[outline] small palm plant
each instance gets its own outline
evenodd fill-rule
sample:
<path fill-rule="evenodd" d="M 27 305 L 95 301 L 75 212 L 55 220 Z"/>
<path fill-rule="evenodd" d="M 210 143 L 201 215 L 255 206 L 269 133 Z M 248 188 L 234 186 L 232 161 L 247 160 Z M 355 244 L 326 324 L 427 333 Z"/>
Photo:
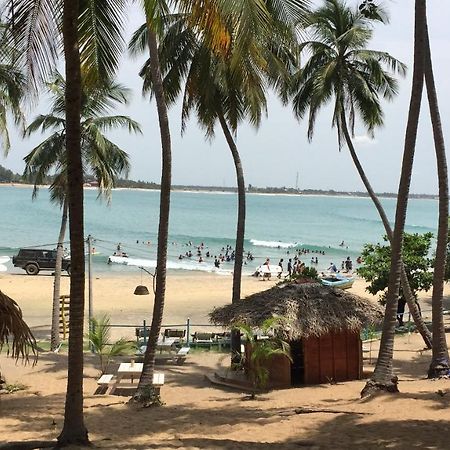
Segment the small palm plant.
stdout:
<path fill-rule="evenodd" d="M 243 359 L 241 364 L 246 367 L 253 389 L 251 399 L 256 398 L 256 392 L 266 388 L 269 376 L 269 370 L 267 367 L 271 359 L 277 355 L 284 355 L 291 361 L 290 349 L 290 345 L 279 337 L 281 326 L 286 322 L 280 317 L 272 317 L 265 320 L 256 330 L 248 324 L 242 323 L 236 325 L 243 334 L 246 340 L 248 348 Z M 261 333 L 264 339 L 258 339 L 256 332 Z"/>
<path fill-rule="evenodd" d="M 88 336 L 90 344 L 93 350 L 99 357 L 101 375 L 102 374 L 106 373 L 110 362 L 113 357 L 123 354 L 132 348 L 133 344 L 122 338 L 111 344 L 111 330 L 110 319 L 106 314 L 99 319 L 92 317 L 90 331 Z"/>

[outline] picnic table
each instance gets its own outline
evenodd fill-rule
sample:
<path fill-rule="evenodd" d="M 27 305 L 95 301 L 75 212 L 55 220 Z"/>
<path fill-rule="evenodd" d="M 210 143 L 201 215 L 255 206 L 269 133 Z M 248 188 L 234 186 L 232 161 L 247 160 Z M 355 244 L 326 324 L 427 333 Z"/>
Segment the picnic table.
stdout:
<path fill-rule="evenodd" d="M 142 373 L 143 367 L 143 363 L 138 363 L 134 362 L 124 363 L 126 362 L 120 364 L 114 382 L 111 376 L 107 383 L 98 383 L 101 384 L 108 384 L 109 388 L 109 394 L 113 394 L 117 388 L 133 388 L 137 387 L 137 383 L 134 383 L 134 379 L 138 379 Z M 159 389 L 164 383 L 164 374 L 155 372 L 153 376 L 153 386 Z M 131 380 L 129 381 L 124 381 L 125 380 Z"/>

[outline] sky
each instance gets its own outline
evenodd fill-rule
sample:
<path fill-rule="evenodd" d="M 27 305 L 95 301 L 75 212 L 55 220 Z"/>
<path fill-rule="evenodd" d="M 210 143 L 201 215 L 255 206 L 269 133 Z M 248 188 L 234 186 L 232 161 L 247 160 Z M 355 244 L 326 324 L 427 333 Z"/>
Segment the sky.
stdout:
<path fill-rule="evenodd" d="M 346 147 L 338 150 L 336 130 L 331 128 L 331 107 L 326 107 L 320 112 L 311 144 L 306 137 L 306 123 L 295 120 L 290 105 L 282 106 L 274 94 L 268 93 L 268 113 L 257 130 L 245 122 L 238 128 L 237 143 L 242 159 L 246 183 L 259 187 L 274 186 L 296 187 L 297 175 L 299 189 L 332 189 L 342 191 L 364 191 L 363 187 Z M 376 192 L 397 192 L 410 92 L 413 45 L 414 0 L 384 0 L 384 6 L 389 10 L 390 24 L 376 26 L 370 48 L 386 51 L 408 65 L 408 75 L 400 81 L 400 92 L 392 103 L 383 103 L 385 126 L 376 131 L 375 139 L 370 139 L 362 128 L 357 127 L 354 141 L 359 157 Z M 235 186 L 235 172 L 230 151 L 219 126 L 213 140 L 208 141 L 192 116 L 183 137 L 180 132 L 180 102 L 171 108 L 169 112 L 173 151 L 173 184 L 194 185 Z M 117 79 L 132 90 L 133 94 L 129 105 L 117 109 L 117 114 L 127 114 L 141 124 L 144 134 L 135 136 L 122 132 L 111 132 L 109 137 L 130 154 L 131 164 L 130 179 L 160 182 L 161 152 L 156 106 L 153 100 L 141 98 L 142 81 L 137 74 L 145 58 L 135 60 L 124 56 Z M 450 28 L 447 21 L 450 16 L 450 1 L 433 1 L 428 3 L 428 19 L 433 61 L 444 133 L 448 148 L 450 121 L 450 51 Z M 432 194 L 437 193 L 437 177 L 432 134 L 425 95 L 420 121 L 411 192 Z M 0 157 L 0 164 L 20 174 L 24 169 L 23 157 L 43 139 L 40 134 L 24 140 L 12 129 L 11 134 L 12 148 L 7 158 Z M 129 36 L 143 21 L 134 5 L 126 26 Z M 47 101 L 43 100 L 34 110 L 28 112 L 28 120 L 45 111 Z M 360 0 L 346 0 L 349 5 L 358 5 Z"/>

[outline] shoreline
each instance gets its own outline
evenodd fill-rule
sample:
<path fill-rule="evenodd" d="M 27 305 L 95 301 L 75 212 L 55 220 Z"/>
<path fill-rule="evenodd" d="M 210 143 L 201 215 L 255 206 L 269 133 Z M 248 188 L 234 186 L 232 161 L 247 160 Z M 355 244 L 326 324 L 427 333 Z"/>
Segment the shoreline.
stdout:
<path fill-rule="evenodd" d="M 301 191 L 297 193 L 277 192 L 246 192 L 247 195 L 270 196 L 297 197 L 328 197 L 341 198 L 370 199 L 369 195 L 356 195 L 360 193 L 347 192 L 349 193 L 309 193 Z M 236 195 L 238 191 L 220 190 L 220 188 L 208 190 L 206 189 L 196 189 L 174 188 L 173 187 L 172 192 L 202 194 L 213 194 Z M 415 200 L 438 200 L 438 194 L 413 194 L 410 194 L 409 198 Z M 120 187 L 112 188 L 112 191 L 146 191 L 159 192 L 159 189 L 150 188 Z M 0 183 L 0 187 L 34 188 L 34 184 L 22 183 Z M 391 199 L 396 200 L 397 196 L 393 193 L 377 193 L 378 198 Z M 96 190 L 97 186 L 84 186 L 84 189 L 89 190 Z M 39 188 L 47 188 L 48 190 L 49 185 L 40 185 Z"/>

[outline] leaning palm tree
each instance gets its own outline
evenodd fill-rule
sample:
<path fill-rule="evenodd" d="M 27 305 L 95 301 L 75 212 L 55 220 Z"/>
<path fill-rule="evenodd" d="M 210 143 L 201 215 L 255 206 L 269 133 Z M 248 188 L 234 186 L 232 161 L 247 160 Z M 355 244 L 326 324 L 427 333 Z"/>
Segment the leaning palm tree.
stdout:
<path fill-rule="evenodd" d="M 58 241 L 53 293 L 53 307 L 51 337 L 51 349 L 55 350 L 59 344 L 59 304 L 61 269 L 63 253 L 63 244 L 67 220 L 67 191 L 67 157 L 65 147 L 65 136 L 66 124 L 64 116 L 64 98 L 66 86 L 63 77 L 59 74 L 55 74 L 53 81 L 47 84 L 49 94 L 54 98 L 48 114 L 37 116 L 24 132 L 26 137 L 38 131 L 54 131 L 51 135 L 29 153 L 24 159 L 26 163 L 24 175 L 34 183 L 33 198 L 37 195 L 37 188 L 49 174 L 55 174 L 50 190 L 50 200 L 62 207 L 62 219 Z M 127 103 L 129 91 L 119 84 L 109 81 L 102 86 L 83 85 L 81 109 L 81 149 L 85 177 L 93 174 L 99 184 L 99 195 L 103 195 L 109 202 L 111 191 L 117 178 L 129 171 L 128 155 L 104 135 L 104 131 L 121 127 L 131 132 L 141 132 L 138 124 L 126 116 L 111 116 L 105 115 L 118 104 Z"/>
<path fill-rule="evenodd" d="M 414 60 L 412 86 L 406 131 L 401 173 L 398 192 L 394 232 L 391 247 L 391 264 L 386 301 L 386 306 L 379 352 L 376 366 L 373 374 L 361 392 L 361 396 L 367 396 L 378 390 L 393 392 L 398 392 L 397 379 L 393 373 L 393 366 L 392 362 L 398 297 L 399 295 L 403 237 L 408 201 L 409 190 L 412 172 L 424 81 L 425 61 L 425 50 L 424 42 L 426 34 L 426 0 L 415 0 Z"/>
<path fill-rule="evenodd" d="M 310 52 L 310 56 L 293 79 L 293 110 L 299 119 L 309 114 L 308 138 L 312 139 L 316 117 L 319 110 L 334 97 L 334 103 L 332 125 L 337 128 L 339 146 L 346 144 L 359 175 L 380 216 L 388 238 L 392 242 L 393 234 L 392 229 L 383 207 L 375 193 L 360 162 L 352 140 L 356 115 L 359 113 L 359 118 L 369 133 L 373 134 L 375 128 L 383 125 L 383 113 L 381 108 L 380 99 L 392 100 L 397 93 L 397 82 L 390 72 L 404 74 L 405 66 L 387 53 L 366 49 L 367 45 L 372 36 L 371 20 L 382 20 L 381 12 L 370 19 L 346 6 L 341 0 L 326 0 L 324 6 L 311 13 L 306 20 L 306 28 L 313 38 L 301 44 L 300 50 Z M 408 281 L 403 262 L 400 267 L 403 292 L 417 327 L 427 346 L 431 348 L 431 336 L 421 317 Z"/>
<path fill-rule="evenodd" d="M 437 165 L 439 192 L 439 219 L 433 281 L 432 308 L 432 327 L 433 335 L 432 358 L 428 372 L 428 378 L 437 378 L 450 375 L 450 364 L 443 315 L 443 296 L 447 251 L 448 229 L 449 200 L 448 183 L 448 174 L 445 147 L 434 77 L 427 22 L 424 29 L 425 41 L 425 80 L 433 132 Z"/>

